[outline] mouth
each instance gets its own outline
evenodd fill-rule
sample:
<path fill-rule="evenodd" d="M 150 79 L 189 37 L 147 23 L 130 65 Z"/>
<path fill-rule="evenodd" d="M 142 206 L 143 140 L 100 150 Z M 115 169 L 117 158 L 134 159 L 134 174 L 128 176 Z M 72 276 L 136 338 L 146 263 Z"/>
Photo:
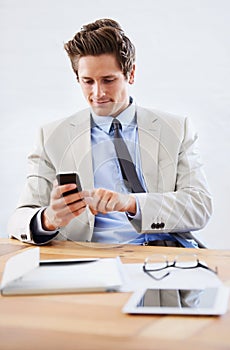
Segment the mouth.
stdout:
<path fill-rule="evenodd" d="M 101 105 L 99 106 L 107 104 L 111 102 L 110 100 L 92 100 L 92 104 L 96 106 L 98 106 Z"/>

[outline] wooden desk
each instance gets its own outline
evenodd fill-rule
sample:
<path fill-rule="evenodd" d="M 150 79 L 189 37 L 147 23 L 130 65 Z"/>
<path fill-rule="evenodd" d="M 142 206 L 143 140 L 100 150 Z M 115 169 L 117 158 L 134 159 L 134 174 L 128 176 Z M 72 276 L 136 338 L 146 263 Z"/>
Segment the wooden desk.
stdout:
<path fill-rule="evenodd" d="M 163 349 L 212 350 L 230 349 L 230 312 L 220 317 L 206 316 L 168 316 L 126 315 L 121 312 L 122 307 L 129 298 L 130 293 L 95 293 L 91 294 L 78 294 L 8 297 L 0 297 L 0 350 L 14 349 L 33 350 L 39 349 L 48 350 L 68 350 L 73 349 L 86 350 L 105 350 L 134 349 L 138 350 L 153 349 L 159 350 Z M 93 257 L 114 257 L 119 255 L 123 262 L 143 262 L 144 258 L 154 252 L 162 254 L 174 255 L 180 253 L 182 248 L 151 247 L 124 245 L 126 246 L 105 248 L 99 247 L 95 244 L 94 248 L 85 246 L 72 242 L 52 242 L 51 244 L 41 247 L 41 259 Z M 194 251 L 208 263 L 212 262 L 218 266 L 220 278 L 228 285 L 230 285 L 230 250 L 208 250 L 202 249 Z M 18 252 L 32 247 L 15 240 L 0 239 L 0 279 L 2 274 L 6 260 Z"/>

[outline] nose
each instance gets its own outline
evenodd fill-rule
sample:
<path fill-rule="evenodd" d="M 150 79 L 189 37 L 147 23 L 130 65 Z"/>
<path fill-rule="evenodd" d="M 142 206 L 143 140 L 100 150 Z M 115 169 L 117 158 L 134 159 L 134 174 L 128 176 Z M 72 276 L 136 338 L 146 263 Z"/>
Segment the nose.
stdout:
<path fill-rule="evenodd" d="M 93 93 L 94 97 L 98 99 L 104 96 L 105 94 L 104 90 L 101 83 L 99 82 L 95 82 L 93 89 Z"/>

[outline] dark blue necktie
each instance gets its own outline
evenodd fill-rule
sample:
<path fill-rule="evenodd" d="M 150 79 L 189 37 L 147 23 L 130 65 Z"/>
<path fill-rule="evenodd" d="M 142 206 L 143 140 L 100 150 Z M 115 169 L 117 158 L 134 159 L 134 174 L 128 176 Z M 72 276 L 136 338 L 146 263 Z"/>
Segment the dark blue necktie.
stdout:
<path fill-rule="evenodd" d="M 121 170 L 124 181 L 125 184 L 129 191 L 130 192 L 136 193 L 140 193 L 145 192 L 145 191 L 139 179 L 134 165 L 126 144 L 123 139 L 120 131 L 122 127 L 121 123 L 115 117 L 110 128 L 114 130 L 114 144 L 117 155 Z"/>

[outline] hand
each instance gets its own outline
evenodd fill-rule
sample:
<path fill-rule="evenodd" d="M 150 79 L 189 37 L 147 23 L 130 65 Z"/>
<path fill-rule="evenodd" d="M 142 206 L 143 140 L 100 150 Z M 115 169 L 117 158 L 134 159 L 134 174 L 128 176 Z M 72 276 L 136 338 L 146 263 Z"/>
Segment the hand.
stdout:
<path fill-rule="evenodd" d="M 95 215 L 99 212 L 105 214 L 112 211 L 129 212 L 132 214 L 136 214 L 136 200 L 134 196 L 129 194 L 123 194 L 115 192 L 101 188 L 97 189 L 94 189 L 90 191 L 82 191 L 82 195 L 84 196 L 84 201 L 89 207 L 92 213 Z"/>
<path fill-rule="evenodd" d="M 51 192 L 50 203 L 48 207 L 44 211 L 42 215 L 42 226 L 44 230 L 54 230 L 59 227 L 66 226 L 74 217 L 78 216 L 84 212 L 86 208 L 86 204 L 83 199 L 82 192 L 71 194 L 63 197 L 63 193 L 72 190 L 76 188 L 76 184 L 69 184 L 58 186 L 56 179 L 54 182 L 53 188 Z"/>

